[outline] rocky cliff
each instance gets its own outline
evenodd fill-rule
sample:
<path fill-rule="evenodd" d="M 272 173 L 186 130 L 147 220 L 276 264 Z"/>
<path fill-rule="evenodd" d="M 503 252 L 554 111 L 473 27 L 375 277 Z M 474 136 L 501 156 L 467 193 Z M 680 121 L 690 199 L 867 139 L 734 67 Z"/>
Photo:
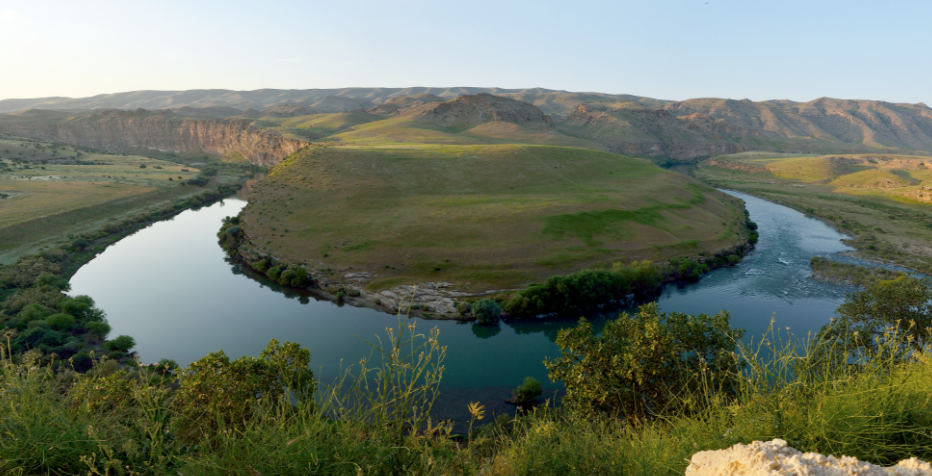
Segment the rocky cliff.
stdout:
<path fill-rule="evenodd" d="M 176 153 L 200 149 L 207 153 L 220 154 L 233 151 L 237 152 L 256 165 L 269 166 L 278 163 L 285 157 L 307 146 L 308 142 L 284 137 L 254 126 L 252 121 L 242 118 L 212 119 L 199 120 L 175 115 L 165 111 L 150 111 L 138 109 L 134 111 L 106 110 L 80 116 L 35 119 L 26 114 L 19 116 L 4 116 L 0 122 L 0 132 L 27 137 L 32 137 L 119 153 L 132 148 L 143 148 Z"/>

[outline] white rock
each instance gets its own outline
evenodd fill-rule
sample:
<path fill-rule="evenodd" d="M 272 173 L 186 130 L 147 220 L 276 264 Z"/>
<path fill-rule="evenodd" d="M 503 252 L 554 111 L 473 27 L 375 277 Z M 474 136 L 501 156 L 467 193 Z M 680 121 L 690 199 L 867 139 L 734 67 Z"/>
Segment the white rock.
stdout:
<path fill-rule="evenodd" d="M 913 458 L 901 461 L 895 466 L 886 468 L 845 456 L 840 458 L 813 453 L 803 453 L 788 446 L 784 440 L 775 439 L 769 442 L 755 441 L 749 445 L 737 444 L 725 450 L 699 452 L 693 456 L 686 471 L 686 476 L 829 476 L 932 476 L 932 464 Z"/>

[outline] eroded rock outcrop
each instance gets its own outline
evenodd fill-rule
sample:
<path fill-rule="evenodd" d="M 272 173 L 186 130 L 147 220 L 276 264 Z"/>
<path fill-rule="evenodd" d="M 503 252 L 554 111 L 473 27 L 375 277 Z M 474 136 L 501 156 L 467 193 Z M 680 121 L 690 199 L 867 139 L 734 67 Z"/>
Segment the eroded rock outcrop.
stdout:
<path fill-rule="evenodd" d="M 819 476 L 927 476 L 932 475 L 932 464 L 913 458 L 901 461 L 897 465 L 890 467 L 882 467 L 850 457 L 844 456 L 839 458 L 813 453 L 803 453 L 788 446 L 784 440 L 775 439 L 768 442 L 756 441 L 748 445 L 738 444 L 724 450 L 699 452 L 693 456 L 685 473 L 686 476 L 779 476 L 796 475 Z"/>
<path fill-rule="evenodd" d="M 307 146 L 308 142 L 281 136 L 253 126 L 252 121 L 243 118 L 209 119 L 201 120 L 178 116 L 166 111 L 152 111 L 138 109 L 134 111 L 106 110 L 87 115 L 64 118 L 58 120 L 30 121 L 0 121 L 0 131 L 18 136 L 31 137 L 98 149 L 114 153 L 121 153 L 134 148 L 156 149 L 161 151 L 178 153 L 200 149 L 207 153 L 220 154 L 233 151 L 237 152 L 256 165 L 269 166 L 276 164 L 285 157 Z"/>
<path fill-rule="evenodd" d="M 532 129 L 549 129 L 552 124 L 552 119 L 538 108 L 531 104 L 513 99 L 484 93 L 473 95 L 465 95 L 453 100 L 438 104 L 428 103 L 411 115 L 417 119 L 435 123 L 448 127 L 465 126 L 475 126 L 491 122 L 502 122 L 515 124 Z"/>
<path fill-rule="evenodd" d="M 588 138 L 604 144 L 610 151 L 622 154 L 663 158 L 682 161 L 689 161 L 694 159 L 754 150 L 759 147 L 754 144 L 740 142 L 745 138 L 761 136 L 758 132 L 735 126 L 703 114 L 694 114 L 678 117 L 665 110 L 646 108 L 638 104 L 631 104 L 616 108 L 600 104 L 581 104 L 557 124 L 558 130 L 571 133 L 575 136 Z"/>

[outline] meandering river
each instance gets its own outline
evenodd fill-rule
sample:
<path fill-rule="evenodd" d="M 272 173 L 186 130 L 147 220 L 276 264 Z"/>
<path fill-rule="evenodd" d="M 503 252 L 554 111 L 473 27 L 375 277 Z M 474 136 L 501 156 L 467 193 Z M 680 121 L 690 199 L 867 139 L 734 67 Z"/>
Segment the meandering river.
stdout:
<path fill-rule="evenodd" d="M 89 294 L 106 313 L 113 330 L 111 336 L 126 334 L 137 339 L 136 349 L 144 363 L 170 358 L 183 365 L 221 348 L 230 356 L 258 355 L 270 339 L 298 342 L 312 351 L 312 365 L 323 382 L 331 381 L 343 369 L 371 353 L 363 339 L 373 341 L 376 335 L 384 336 L 385 328 L 396 324 L 395 317 L 375 310 L 341 305 L 293 292 L 283 292 L 278 286 L 250 278 L 226 260 L 215 236 L 223 217 L 236 215 L 247 203 L 239 199 L 229 199 L 201 209 L 186 211 L 172 219 L 154 224 L 118 242 L 81 268 L 72 279 L 72 295 Z M 839 240 L 846 237 L 821 222 L 791 209 L 740 193 L 726 192 L 745 200 L 752 220 L 758 223 L 760 236 L 756 249 L 738 265 L 713 271 L 697 283 L 667 287 L 659 299 L 660 310 L 712 314 L 728 309 L 734 326 L 747 329 L 747 337 L 763 334 L 772 318 L 779 328 L 789 327 L 797 336 L 816 331 L 828 321 L 851 288 L 810 280 L 809 258 L 851 250 Z M 491 328 L 450 321 L 416 320 L 419 333 L 438 326 L 441 344 L 448 346 L 443 388 L 443 404 L 437 409 L 443 418 L 465 418 L 465 402 L 480 400 L 495 412 L 511 411 L 502 401 L 527 376 L 534 376 L 552 389 L 541 361 L 560 354 L 554 340 L 558 331 L 575 323 L 576 315 L 566 319 L 537 322 L 506 322 Z"/>

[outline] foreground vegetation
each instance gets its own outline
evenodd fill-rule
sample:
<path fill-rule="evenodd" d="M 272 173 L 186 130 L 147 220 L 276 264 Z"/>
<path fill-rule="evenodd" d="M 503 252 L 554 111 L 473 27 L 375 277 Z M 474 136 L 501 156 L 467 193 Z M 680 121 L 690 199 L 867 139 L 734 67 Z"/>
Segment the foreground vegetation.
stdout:
<path fill-rule="evenodd" d="M 451 424 L 429 417 L 444 370 L 445 349 L 436 330 L 424 334 L 402 316 L 381 345 L 332 385 L 320 385 L 309 371 L 310 353 L 293 344 L 272 342 L 261 356 L 231 360 L 219 351 L 181 370 L 166 362 L 156 366 L 118 365 L 108 358 L 95 358 L 94 368 L 81 375 L 65 365 L 43 365 L 39 351 L 11 354 L 6 340 L 0 374 L 0 430 L 0 468 L 6 474 L 504 474 L 682 474 L 693 452 L 781 437 L 800 450 L 851 456 L 883 465 L 910 457 L 932 460 L 928 429 L 932 424 L 932 365 L 927 352 L 930 309 L 890 308 L 882 316 L 863 312 L 867 309 L 932 294 L 929 282 L 903 280 L 851 297 L 834 322 L 818 338 L 799 340 L 775 332 L 743 345 L 725 313 L 713 317 L 659 314 L 650 304 L 633 317 L 623 316 L 598 336 L 584 322 L 559 334 L 564 356 L 547 364 L 552 378 L 563 379 L 569 392 L 562 408 L 539 408 L 486 423 L 482 403 L 472 403 L 467 434 L 453 435 Z M 866 320 L 873 324 L 876 346 L 843 337 Z M 533 382 L 527 382 L 516 394 L 536 395 Z M 905 312 L 913 312 L 913 324 L 897 327 Z"/>
<path fill-rule="evenodd" d="M 713 186 L 745 192 L 792 208 L 825 221 L 853 238 L 848 244 L 857 248 L 862 257 L 900 265 L 926 273 L 932 273 L 932 249 L 927 245 L 932 239 L 932 213 L 928 205 L 932 197 L 932 159 L 920 156 L 899 156 L 883 154 L 832 156 L 809 156 L 797 154 L 745 153 L 713 158 L 692 169 L 693 176 Z"/>

